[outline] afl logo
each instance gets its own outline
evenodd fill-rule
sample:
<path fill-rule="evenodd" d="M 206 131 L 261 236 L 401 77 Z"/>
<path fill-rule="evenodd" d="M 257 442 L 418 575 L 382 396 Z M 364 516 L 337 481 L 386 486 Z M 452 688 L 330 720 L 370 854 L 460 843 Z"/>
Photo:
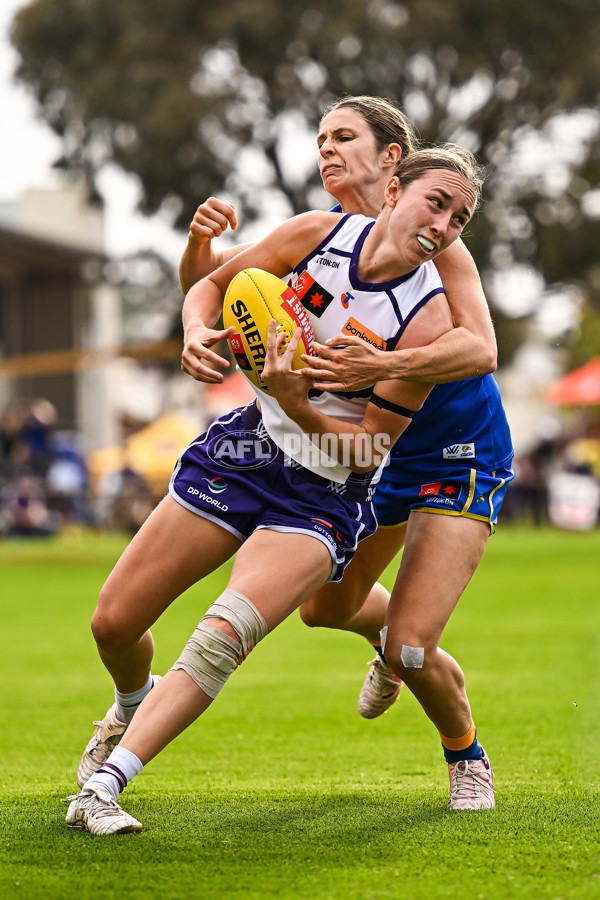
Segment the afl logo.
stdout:
<path fill-rule="evenodd" d="M 344 309 L 348 309 L 350 300 L 354 300 L 354 296 L 350 292 L 346 292 L 341 295 L 341 302 Z"/>
<path fill-rule="evenodd" d="M 269 464 L 276 454 L 268 438 L 258 436 L 256 432 L 236 431 L 212 439 L 207 446 L 208 455 L 215 461 L 226 468 L 237 469 L 256 469 Z M 218 490 L 224 479 L 213 478 L 209 485 L 209 491 L 211 485 Z"/>

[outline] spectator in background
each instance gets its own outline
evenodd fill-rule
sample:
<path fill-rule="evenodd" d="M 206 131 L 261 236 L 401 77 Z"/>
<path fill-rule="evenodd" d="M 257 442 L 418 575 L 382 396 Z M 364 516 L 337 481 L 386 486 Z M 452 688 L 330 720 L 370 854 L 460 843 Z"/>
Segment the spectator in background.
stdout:
<path fill-rule="evenodd" d="M 2 518 L 1 530 L 5 533 L 34 534 L 55 533 L 63 523 L 86 522 L 90 519 L 88 498 L 89 478 L 80 435 L 75 431 L 57 431 L 58 412 L 55 406 L 44 397 L 32 400 L 18 399 L 9 404 L 0 417 L 0 506 Z"/>
<path fill-rule="evenodd" d="M 152 511 L 155 505 L 151 490 L 142 475 L 126 464 L 121 469 L 108 472 L 101 476 L 96 493 L 98 498 L 96 506 L 97 524 L 101 527 L 116 529 L 135 534 Z"/>
<path fill-rule="evenodd" d="M 50 453 L 50 461 L 46 475 L 46 485 L 49 505 L 59 516 L 63 524 L 78 522 L 88 522 L 90 518 L 88 495 L 89 489 L 89 476 L 86 462 L 81 446 L 80 434 L 72 431 L 59 431 L 52 435 L 49 443 Z"/>
<path fill-rule="evenodd" d="M 25 462 L 25 448 L 23 440 L 23 428 L 25 413 L 23 401 L 16 401 L 9 404 L 4 411 L 0 419 L 0 474 L 3 480 L 12 478 L 15 474 L 17 468 Z"/>
<path fill-rule="evenodd" d="M 57 516 L 48 507 L 41 477 L 29 471 L 23 471 L 2 490 L 0 510 L 0 532 L 6 537 L 47 537 L 57 533 L 59 525 Z"/>
<path fill-rule="evenodd" d="M 36 398 L 30 403 L 29 408 L 25 416 L 22 428 L 22 440 L 26 449 L 27 465 L 37 474 L 45 477 L 51 458 L 51 449 L 50 445 L 52 432 L 58 419 L 58 414 L 55 406 L 45 398 Z"/>
<path fill-rule="evenodd" d="M 519 455 L 515 462 L 515 479 L 512 487 L 513 503 L 513 517 L 519 519 L 524 518 L 526 522 L 538 527 L 548 524 L 548 483 L 550 470 L 557 453 L 556 442 L 548 440 L 542 440 L 527 454 Z"/>
<path fill-rule="evenodd" d="M 9 404 L 0 420 L 0 446 L 2 475 L 6 478 L 12 477 L 16 472 L 24 467 L 37 474 L 45 476 L 51 458 L 50 441 L 52 431 L 58 418 L 57 411 L 53 404 L 42 397 L 31 401 L 20 399 Z"/>

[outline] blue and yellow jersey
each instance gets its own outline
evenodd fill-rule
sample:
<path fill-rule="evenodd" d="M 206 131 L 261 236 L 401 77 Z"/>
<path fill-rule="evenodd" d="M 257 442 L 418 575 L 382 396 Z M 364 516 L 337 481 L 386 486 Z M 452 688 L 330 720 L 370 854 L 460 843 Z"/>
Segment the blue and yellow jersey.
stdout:
<path fill-rule="evenodd" d="M 490 472 L 510 465 L 513 453 L 510 431 L 497 383 L 490 374 L 435 386 L 422 407 L 414 416 L 411 423 L 392 449 L 390 463 L 382 477 L 393 478 L 394 470 L 404 462 L 418 461 L 421 465 L 441 470 L 459 465 Z"/>

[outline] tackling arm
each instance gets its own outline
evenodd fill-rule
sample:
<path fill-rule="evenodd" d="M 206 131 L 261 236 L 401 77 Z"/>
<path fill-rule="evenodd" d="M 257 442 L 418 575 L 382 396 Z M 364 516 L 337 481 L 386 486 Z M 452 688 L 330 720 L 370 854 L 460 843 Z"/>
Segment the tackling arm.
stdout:
<path fill-rule="evenodd" d="M 440 346 L 438 363 L 443 377 L 436 380 L 451 381 L 494 372 L 497 365 L 497 348 L 492 320 L 477 267 L 465 244 L 460 238 L 434 260 L 443 284 L 453 318 L 455 329 L 436 342 Z M 453 354 L 443 355 L 450 340 L 454 341 Z"/>
<path fill-rule="evenodd" d="M 390 353 L 376 349 L 358 338 L 339 335 L 327 341 L 326 345 L 314 345 L 319 354 L 318 358 L 305 357 L 309 367 L 303 371 L 306 376 L 315 379 L 315 388 L 336 391 L 361 389 L 378 380 L 395 379 L 427 384 L 450 382 L 493 372 L 496 368 L 497 352 L 494 331 L 478 271 L 465 245 L 459 240 L 435 259 L 448 299 L 454 326 L 436 339 L 423 345 L 402 348 Z"/>
<path fill-rule="evenodd" d="M 295 372 L 291 370 L 291 361 L 299 341 L 299 329 L 293 336 L 286 350 L 279 356 L 276 347 L 283 344 L 283 335 L 277 340 L 274 321 L 270 325 L 266 364 L 261 377 L 269 386 L 283 410 L 308 435 L 318 435 L 322 438 L 333 434 L 338 438 L 336 459 L 356 472 L 369 471 L 380 464 L 398 438 L 410 423 L 410 413 L 420 409 L 433 386 L 424 382 L 414 382 L 397 379 L 380 381 L 375 387 L 375 396 L 383 400 L 383 408 L 377 405 L 377 400 L 368 403 L 362 423 L 353 424 L 328 416 L 313 406 L 307 396 L 311 381 L 303 376 L 305 369 Z M 445 295 L 439 294 L 430 300 L 417 314 L 408 326 L 399 343 L 408 346 L 434 340 L 453 326 Z"/>

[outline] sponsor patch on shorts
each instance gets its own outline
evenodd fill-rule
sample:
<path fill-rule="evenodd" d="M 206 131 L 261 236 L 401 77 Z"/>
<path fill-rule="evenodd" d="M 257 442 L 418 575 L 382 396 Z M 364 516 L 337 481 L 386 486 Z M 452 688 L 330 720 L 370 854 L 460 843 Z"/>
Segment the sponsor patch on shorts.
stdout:
<path fill-rule="evenodd" d="M 475 443 L 457 443 L 445 447 L 442 452 L 443 459 L 450 460 L 470 459 L 475 458 L 476 454 L 475 447 Z"/>
<path fill-rule="evenodd" d="M 394 527 L 406 523 L 412 510 L 461 515 L 489 522 L 492 531 L 497 520 L 508 483 L 514 478 L 511 467 L 504 467 L 499 471 L 483 472 L 462 464 L 452 472 L 441 472 L 442 463 L 436 472 L 424 473 L 420 464 L 411 472 L 396 465 L 395 478 L 389 478 L 388 470 L 385 470 L 375 492 L 374 500 L 380 527 Z M 425 483 L 422 479 L 428 476 L 434 479 Z M 401 475 L 406 481 L 400 480 Z"/>
<path fill-rule="evenodd" d="M 459 481 L 438 481 L 432 483 L 421 485 L 419 497 L 424 498 L 426 502 L 443 505 L 451 505 L 451 501 L 457 501 L 461 499 L 462 487 Z"/>
<path fill-rule="evenodd" d="M 313 524 L 313 529 L 324 537 L 338 555 L 346 549 L 347 544 L 342 534 L 330 523 L 323 519 L 311 518 L 310 520 Z"/>

